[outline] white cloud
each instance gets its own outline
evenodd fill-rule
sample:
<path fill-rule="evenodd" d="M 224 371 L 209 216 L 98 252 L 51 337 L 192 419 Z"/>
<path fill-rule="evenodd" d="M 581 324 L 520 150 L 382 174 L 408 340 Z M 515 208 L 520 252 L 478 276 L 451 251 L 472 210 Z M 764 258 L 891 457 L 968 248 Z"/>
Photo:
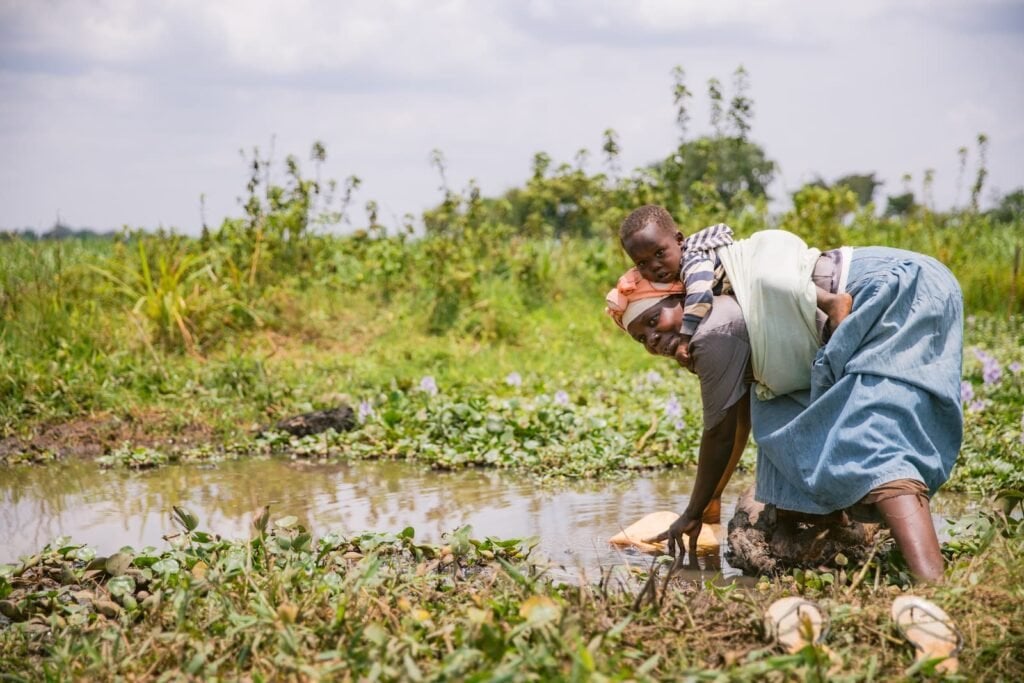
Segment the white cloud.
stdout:
<path fill-rule="evenodd" d="M 669 1 L 451 2 L 268 2 L 0 2 L 0 150 L 0 227 L 48 222 L 58 207 L 70 221 L 100 226 L 169 224 L 196 230 L 198 195 L 206 193 L 210 220 L 238 211 L 234 201 L 245 181 L 237 150 L 277 138 L 277 157 L 293 151 L 303 158 L 313 140 L 324 140 L 330 155 L 325 174 L 339 178 L 355 173 L 366 181 L 357 201 L 378 199 L 387 213 L 417 212 L 438 198 L 436 177 L 426 160 L 431 148 L 444 149 L 457 187 L 474 176 L 489 194 L 524 181 L 533 152 L 547 150 L 558 161 L 570 161 L 578 148 L 599 149 L 601 131 L 610 126 L 619 132 L 627 170 L 665 155 L 676 140 L 668 72 L 676 63 L 685 66 L 694 97 L 692 131 L 707 131 L 705 82 L 714 75 L 730 86 L 730 75 L 741 62 L 750 72 L 755 111 L 753 135 L 781 165 L 784 180 L 772 190 L 779 197 L 820 172 L 828 179 L 851 171 L 878 171 L 896 189 L 902 172 L 936 168 L 938 202 L 952 201 L 957 149 L 983 130 L 991 136 L 990 162 L 992 182 L 1006 188 L 1024 184 L 1024 133 L 1019 112 L 1024 110 L 1024 92 L 1012 81 L 1024 68 L 1016 7 L 998 3 L 920 2 Z"/>
<path fill-rule="evenodd" d="M 125 0 L 104 0 L 79 2 L 40 2 L 26 1 L 9 3 L 0 12 L 0 17 L 15 29 L 11 33 L 16 39 L 10 47 L 41 57 L 57 52 L 67 54 L 83 60 L 122 63 L 152 55 L 164 38 L 163 12 L 159 6 Z"/>

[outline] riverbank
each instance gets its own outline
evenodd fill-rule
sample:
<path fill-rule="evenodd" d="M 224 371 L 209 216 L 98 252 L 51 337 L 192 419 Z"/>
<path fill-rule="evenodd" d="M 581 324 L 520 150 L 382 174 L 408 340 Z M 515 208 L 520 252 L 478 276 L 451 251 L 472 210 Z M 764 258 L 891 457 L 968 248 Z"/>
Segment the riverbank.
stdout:
<path fill-rule="evenodd" d="M 166 549 L 125 550 L 104 559 L 70 541 L 48 547 L 22 565 L 1 569 L 0 665 L 6 680 L 69 679 L 227 678 L 433 680 L 503 678 L 509 680 L 675 680 L 726 677 L 730 680 L 807 679 L 890 680 L 931 670 L 914 664 L 912 649 L 895 632 L 887 617 L 893 597 L 906 592 L 905 573 L 884 550 L 863 566 L 826 572 L 799 571 L 774 579 L 761 579 L 753 588 L 674 580 L 658 605 L 633 603 L 647 575 L 608 575 L 599 582 L 580 585 L 553 582 L 522 540 L 472 539 L 470 529 L 457 530 L 442 545 L 417 543 L 414 529 L 314 539 L 295 520 L 257 511 L 249 541 L 229 541 L 200 530 L 200 521 L 184 510 L 175 512 L 182 529 Z M 967 679 L 1018 680 L 1024 675 L 1024 530 L 1017 517 L 994 511 L 976 516 L 944 550 L 952 561 L 944 585 L 913 588 L 942 606 L 962 630 L 961 674 Z M 827 644 L 834 657 L 813 646 L 796 655 L 779 655 L 766 641 L 760 615 L 773 599 L 795 593 L 820 603 L 831 617 Z"/>
<path fill-rule="evenodd" d="M 700 426 L 699 388 L 695 378 L 667 361 L 638 352 L 636 345 L 597 315 L 574 319 L 572 307 L 563 302 L 537 313 L 530 323 L 533 331 L 521 344 L 472 345 L 459 338 L 408 334 L 398 327 L 367 339 L 362 353 L 338 354 L 333 346 L 293 338 L 268 357 L 257 343 L 237 355 L 215 355 L 200 362 L 190 357 L 167 357 L 159 392 L 139 390 L 132 376 L 153 370 L 133 362 L 111 376 L 118 378 L 102 409 L 48 413 L 46 418 L 7 423 L 0 444 L 0 463 L 46 463 L 69 458 L 98 459 L 105 466 L 149 467 L 168 462 L 240 457 L 250 454 L 284 453 L 311 460 L 393 459 L 414 461 L 444 470 L 475 466 L 506 468 L 551 477 L 622 476 L 630 471 L 695 463 Z M 964 375 L 965 437 L 960 460 L 948 487 L 982 496 L 1024 486 L 1024 318 L 972 315 L 967 322 Z M 284 416 L 343 403 L 354 407 L 358 424 L 349 433 L 300 438 L 265 430 Z M 355 313 L 324 327 L 353 323 L 362 316 Z"/>

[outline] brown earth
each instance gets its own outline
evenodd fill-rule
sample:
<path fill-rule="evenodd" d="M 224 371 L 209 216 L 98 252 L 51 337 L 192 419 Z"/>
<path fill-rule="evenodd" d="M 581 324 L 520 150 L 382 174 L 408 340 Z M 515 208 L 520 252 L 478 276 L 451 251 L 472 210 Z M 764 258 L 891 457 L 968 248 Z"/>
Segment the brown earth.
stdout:
<path fill-rule="evenodd" d="M 45 422 L 33 427 L 28 434 L 14 435 L 0 439 L 0 462 L 41 462 L 58 459 L 73 458 L 91 459 L 107 453 L 120 446 L 125 445 L 181 449 L 210 443 L 215 440 L 213 428 L 198 421 L 181 422 L 162 412 L 151 410 L 136 410 L 125 414 L 99 413 L 67 420 Z"/>

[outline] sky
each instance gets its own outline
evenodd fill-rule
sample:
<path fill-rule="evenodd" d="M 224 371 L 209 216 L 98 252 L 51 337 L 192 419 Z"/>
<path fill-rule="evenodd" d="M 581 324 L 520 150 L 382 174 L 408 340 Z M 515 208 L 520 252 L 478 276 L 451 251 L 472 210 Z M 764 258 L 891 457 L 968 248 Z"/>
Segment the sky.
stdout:
<path fill-rule="evenodd" d="M 619 135 L 622 168 L 629 170 L 667 156 L 679 140 L 672 99 L 672 68 L 681 65 L 694 96 L 689 136 L 709 133 L 706 81 L 718 77 L 731 97 L 732 74 L 740 64 L 748 71 L 755 114 L 751 136 L 779 166 L 770 193 L 781 210 L 791 192 L 820 176 L 829 181 L 850 172 L 874 172 L 886 182 L 878 196 L 903 192 L 905 173 L 920 198 L 925 169 L 934 169 L 933 201 L 937 209 L 966 203 L 977 165 L 977 133 L 989 136 L 985 203 L 1024 184 L 1024 0 L 859 0 L 851 2 L 788 0 L 518 0 L 349 0 L 176 0 L 124 1 L 0 0 L 0 228 L 46 230 L 58 219 L 71 226 L 169 228 L 195 235 L 201 226 L 200 196 L 209 225 L 239 213 L 248 170 L 240 151 L 258 147 L 278 161 L 294 153 L 312 176 L 309 150 L 316 140 L 328 149 L 322 178 L 360 177 L 352 223 L 365 224 L 364 203 L 375 200 L 384 225 L 393 226 L 441 200 L 440 179 L 429 158 L 433 149 L 444 152 L 449 183 L 457 190 L 474 178 L 486 195 L 497 195 L 527 180 L 534 153 L 544 150 L 557 162 L 571 162 L 582 147 L 591 150 L 589 169 L 601 170 L 602 132 L 611 127 Z M 957 149 L 969 148 L 966 173 L 960 175 Z"/>

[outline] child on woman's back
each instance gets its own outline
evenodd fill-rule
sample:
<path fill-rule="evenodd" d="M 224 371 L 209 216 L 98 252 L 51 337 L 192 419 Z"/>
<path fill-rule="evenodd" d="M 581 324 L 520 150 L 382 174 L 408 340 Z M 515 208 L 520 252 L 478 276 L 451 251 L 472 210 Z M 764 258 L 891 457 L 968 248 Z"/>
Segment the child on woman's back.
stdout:
<path fill-rule="evenodd" d="M 633 261 L 638 272 L 644 279 L 658 283 L 683 282 L 685 289 L 685 300 L 681 332 L 684 342 L 680 343 L 674 357 L 681 364 L 688 367 L 690 362 L 688 343 L 698 325 L 711 309 L 713 295 L 731 293 L 728 274 L 715 250 L 734 243 L 732 230 L 724 223 L 708 227 L 685 239 L 666 209 L 655 205 L 647 205 L 634 210 L 620 226 L 620 240 L 624 249 Z M 816 305 L 828 317 L 827 332 L 833 331 L 852 310 L 852 297 L 846 292 L 832 293 L 816 286 Z"/>

